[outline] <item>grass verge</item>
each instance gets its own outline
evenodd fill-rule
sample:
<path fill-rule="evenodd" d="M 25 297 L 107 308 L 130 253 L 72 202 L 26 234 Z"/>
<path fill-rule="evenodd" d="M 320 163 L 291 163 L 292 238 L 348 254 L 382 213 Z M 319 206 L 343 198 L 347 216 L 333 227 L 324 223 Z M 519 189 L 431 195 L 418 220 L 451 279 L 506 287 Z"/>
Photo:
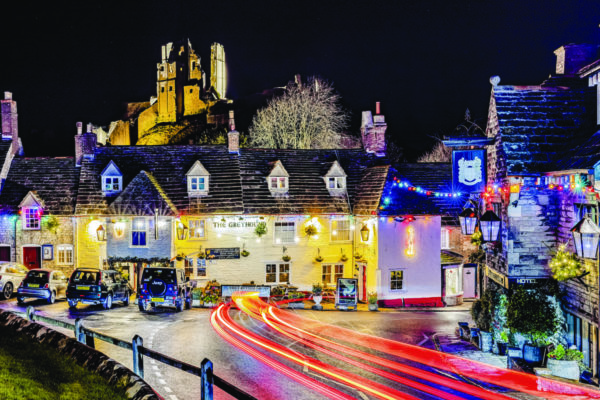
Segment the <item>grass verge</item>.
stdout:
<path fill-rule="evenodd" d="M 124 388 L 115 388 L 109 385 L 107 381 L 78 365 L 71 359 L 60 354 L 55 350 L 20 335 L 15 335 L 14 331 L 0 327 L 0 399 L 11 400 L 33 399 L 38 400 L 83 400 L 100 399 L 113 400 L 127 399 Z"/>

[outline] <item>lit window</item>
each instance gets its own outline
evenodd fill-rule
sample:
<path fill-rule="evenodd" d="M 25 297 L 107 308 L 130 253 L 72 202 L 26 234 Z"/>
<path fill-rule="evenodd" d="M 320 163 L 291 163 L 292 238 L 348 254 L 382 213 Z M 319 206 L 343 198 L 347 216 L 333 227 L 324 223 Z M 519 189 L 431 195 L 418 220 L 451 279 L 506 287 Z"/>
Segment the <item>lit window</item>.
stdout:
<path fill-rule="evenodd" d="M 325 285 L 336 285 L 339 278 L 343 278 L 344 264 L 322 264 L 322 283 Z"/>
<path fill-rule="evenodd" d="M 57 246 L 57 250 L 58 262 L 59 265 L 73 265 L 73 246 L 71 245 L 63 244 Z"/>
<path fill-rule="evenodd" d="M 286 190 L 288 186 L 287 179 L 289 178 L 285 177 L 271 177 L 270 182 L 270 189 L 273 190 Z"/>
<path fill-rule="evenodd" d="M 208 177 L 200 176 L 189 176 L 188 179 L 188 192 L 192 193 L 207 192 L 208 190 Z"/>
<path fill-rule="evenodd" d="M 113 161 L 111 160 L 101 173 L 101 188 L 104 195 L 113 195 L 118 193 L 122 191 L 123 187 L 122 180 L 122 173 Z"/>
<path fill-rule="evenodd" d="M 296 231 L 295 226 L 295 222 L 274 222 L 274 239 L 277 244 L 282 243 L 295 243 L 295 235 Z"/>
<path fill-rule="evenodd" d="M 105 192 L 111 192 L 120 191 L 121 185 L 121 177 L 104 177 L 104 181 L 103 190 Z"/>
<path fill-rule="evenodd" d="M 205 222 L 204 220 L 196 219 L 190 219 L 188 220 L 189 226 L 189 235 L 190 239 L 204 239 L 205 237 Z"/>
<path fill-rule="evenodd" d="M 27 207 L 22 209 L 23 221 L 24 229 L 33 230 L 39 230 L 40 228 L 41 212 L 40 208 L 36 207 Z"/>
<path fill-rule="evenodd" d="M 266 280 L 265 278 L 266 283 L 288 283 L 289 281 L 290 263 L 270 263 L 266 265 Z"/>
<path fill-rule="evenodd" d="M 441 231 L 441 249 L 450 249 L 449 230 L 450 229 L 442 228 Z"/>
<path fill-rule="evenodd" d="M 147 220 L 144 218 L 133 218 L 132 224 L 131 235 L 131 246 L 136 247 L 145 247 L 147 244 Z"/>
<path fill-rule="evenodd" d="M 344 189 L 345 187 L 345 177 L 329 177 L 328 180 L 328 189 Z"/>
<path fill-rule="evenodd" d="M 331 222 L 331 241 L 350 241 L 350 221 L 347 219 L 332 219 Z"/>
<path fill-rule="evenodd" d="M 401 270 L 394 270 L 390 271 L 390 289 L 393 290 L 401 290 L 403 287 L 403 271 Z"/>

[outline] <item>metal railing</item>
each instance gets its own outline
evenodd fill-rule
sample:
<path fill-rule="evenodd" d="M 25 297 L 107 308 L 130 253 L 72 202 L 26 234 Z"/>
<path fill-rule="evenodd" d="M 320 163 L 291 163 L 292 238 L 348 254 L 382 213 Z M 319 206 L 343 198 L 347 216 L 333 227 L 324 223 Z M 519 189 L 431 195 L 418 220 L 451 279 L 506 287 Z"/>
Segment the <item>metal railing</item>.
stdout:
<path fill-rule="evenodd" d="M 143 379 L 144 375 L 143 355 L 170 366 L 200 377 L 201 391 L 201 400 L 213 400 L 213 385 L 237 399 L 246 400 L 255 400 L 257 399 L 232 384 L 214 374 L 212 362 L 206 358 L 202 361 L 200 367 L 184 362 L 143 346 L 143 338 L 138 335 L 134 336 L 131 342 L 119 339 L 84 327 L 81 319 L 77 318 L 74 324 L 45 316 L 36 314 L 34 307 L 29 306 L 25 313 L 12 311 L 15 314 L 26 317 L 31 322 L 36 321 L 72 330 L 76 340 L 95 349 L 94 339 L 98 339 L 103 341 L 132 351 L 133 361 L 133 372 Z"/>

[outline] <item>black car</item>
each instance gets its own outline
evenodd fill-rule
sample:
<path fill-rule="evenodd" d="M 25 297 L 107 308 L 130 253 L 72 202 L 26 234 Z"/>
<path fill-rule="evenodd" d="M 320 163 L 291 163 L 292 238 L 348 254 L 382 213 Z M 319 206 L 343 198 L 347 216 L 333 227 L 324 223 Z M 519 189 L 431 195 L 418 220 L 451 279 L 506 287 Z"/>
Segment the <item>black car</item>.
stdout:
<path fill-rule="evenodd" d="M 125 306 L 129 305 L 130 296 L 132 292 L 127 280 L 122 277 L 120 273 L 114 270 L 103 270 L 82 268 L 75 270 L 71 276 L 67 289 L 67 300 L 70 308 L 76 308 L 78 303 L 89 304 L 101 304 L 106 309 L 110 309 L 114 301 L 122 301 Z"/>
<path fill-rule="evenodd" d="M 183 269 L 170 268 L 168 267 L 164 268 L 148 267 L 143 270 L 142 275 L 138 305 L 140 311 L 145 311 L 149 306 L 154 307 L 175 307 L 178 312 L 191 307 L 191 287 L 189 281 L 186 277 Z"/>

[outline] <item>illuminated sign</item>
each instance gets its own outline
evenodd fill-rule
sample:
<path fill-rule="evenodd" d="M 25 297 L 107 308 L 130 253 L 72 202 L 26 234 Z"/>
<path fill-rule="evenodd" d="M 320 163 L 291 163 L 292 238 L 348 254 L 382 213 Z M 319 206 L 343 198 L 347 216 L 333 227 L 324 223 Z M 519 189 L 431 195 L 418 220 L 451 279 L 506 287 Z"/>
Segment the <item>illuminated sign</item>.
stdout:
<path fill-rule="evenodd" d="M 410 226 L 408 226 L 406 230 L 407 237 L 406 242 L 406 246 L 405 253 L 408 257 L 412 257 L 416 254 L 415 247 L 415 234 L 414 227 Z"/>
<path fill-rule="evenodd" d="M 358 280 L 350 278 L 338 278 L 337 282 L 336 295 L 336 307 L 340 306 L 345 307 L 355 307 L 356 309 L 358 298 Z"/>
<path fill-rule="evenodd" d="M 452 156 L 453 190 L 455 192 L 471 193 L 472 192 L 481 192 L 485 191 L 486 179 L 486 165 L 485 150 L 479 149 L 477 150 L 457 150 L 453 151 Z"/>
<path fill-rule="evenodd" d="M 486 276 L 493 281 L 499 284 L 504 288 L 508 288 L 508 281 L 507 277 L 500 273 L 486 266 Z"/>

